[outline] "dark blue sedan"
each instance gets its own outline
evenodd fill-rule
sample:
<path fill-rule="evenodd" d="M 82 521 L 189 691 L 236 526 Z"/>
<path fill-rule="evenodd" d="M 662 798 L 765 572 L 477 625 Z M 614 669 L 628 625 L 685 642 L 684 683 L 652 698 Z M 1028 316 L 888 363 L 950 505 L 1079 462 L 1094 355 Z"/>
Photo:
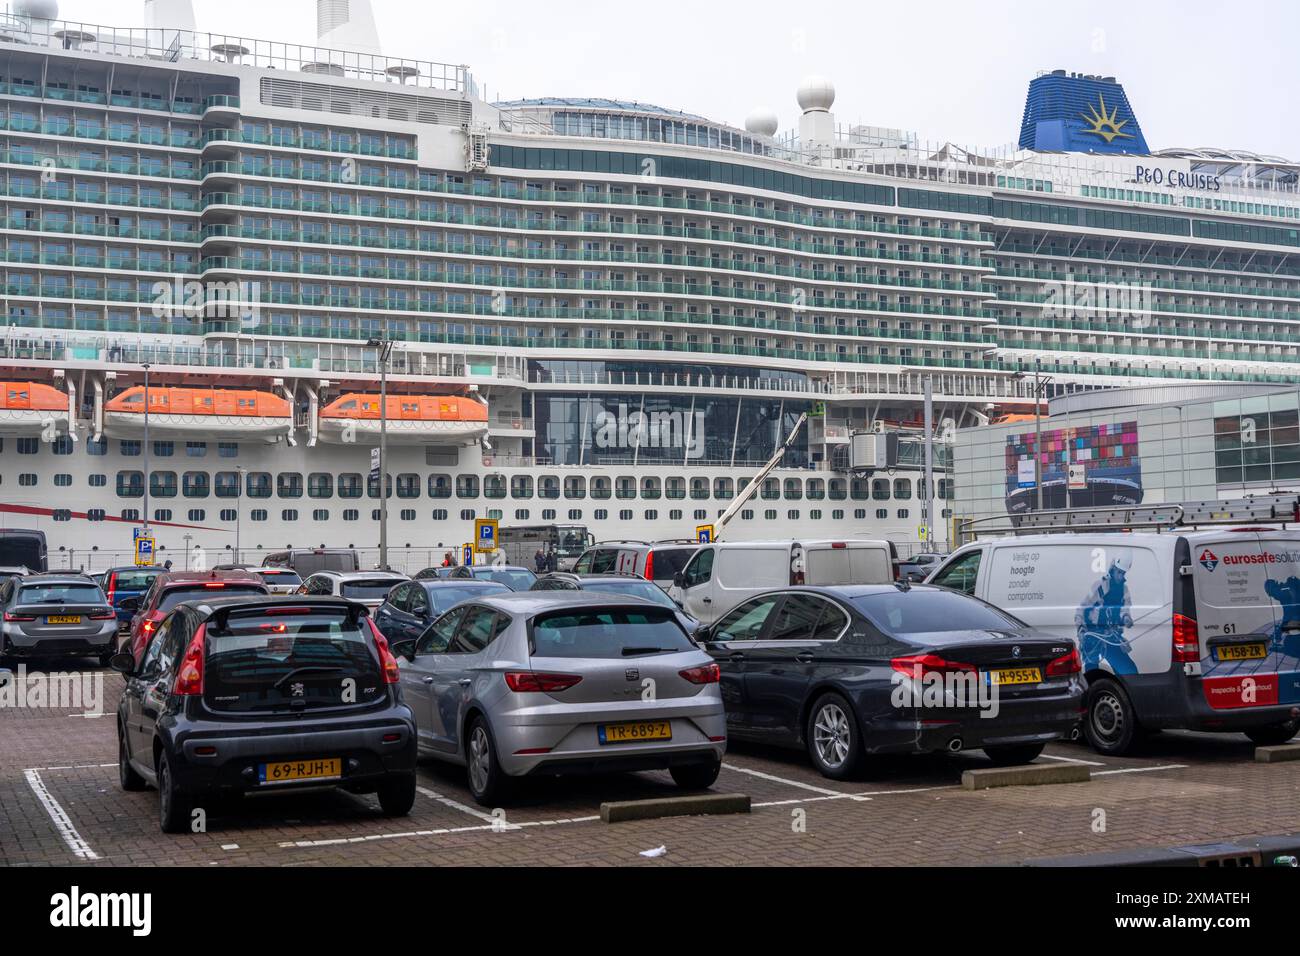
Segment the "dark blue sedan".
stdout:
<path fill-rule="evenodd" d="M 505 584 L 493 581 L 474 579 L 429 578 L 401 583 L 390 591 L 386 599 L 374 612 L 374 622 L 391 644 L 401 641 L 418 639 L 433 620 L 454 605 L 463 601 L 511 591 Z"/>

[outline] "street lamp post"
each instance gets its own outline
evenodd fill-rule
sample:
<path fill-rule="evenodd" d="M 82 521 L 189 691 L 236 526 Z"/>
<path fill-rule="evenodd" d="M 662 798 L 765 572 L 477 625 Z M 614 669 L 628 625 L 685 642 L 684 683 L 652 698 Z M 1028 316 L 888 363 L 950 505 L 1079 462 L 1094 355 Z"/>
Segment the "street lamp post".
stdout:
<path fill-rule="evenodd" d="M 151 365 L 145 362 L 142 366 L 144 373 L 144 417 L 143 446 L 143 488 L 144 502 L 141 526 L 146 537 L 149 527 L 150 490 L 150 439 L 149 434 L 150 412 L 149 372 Z"/>
<path fill-rule="evenodd" d="M 242 495 L 246 470 L 241 464 L 236 470 L 238 483 L 236 496 L 237 502 L 236 535 L 234 564 L 241 564 L 241 543 L 240 539 L 242 518 Z"/>
<path fill-rule="evenodd" d="M 1042 445 L 1041 422 L 1040 393 L 1040 369 L 1041 363 L 1040 359 L 1035 359 L 1034 385 L 1035 439 L 1035 449 L 1034 454 L 1035 470 L 1036 510 L 1041 512 L 1044 507 L 1042 479 Z"/>
<path fill-rule="evenodd" d="M 388 566 L 387 522 L 388 517 L 386 456 L 387 414 L 387 370 L 393 344 L 388 335 L 388 325 L 386 317 L 383 323 L 381 338 L 367 340 L 367 346 L 376 348 L 380 367 L 380 435 L 377 482 L 379 502 L 379 567 L 386 570 Z"/>

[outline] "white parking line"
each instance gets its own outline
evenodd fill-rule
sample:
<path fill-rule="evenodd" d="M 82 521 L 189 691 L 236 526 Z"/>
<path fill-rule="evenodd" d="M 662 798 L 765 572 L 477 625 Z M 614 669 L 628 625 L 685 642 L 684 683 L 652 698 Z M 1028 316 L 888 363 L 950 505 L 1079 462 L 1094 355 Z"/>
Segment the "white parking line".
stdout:
<path fill-rule="evenodd" d="M 946 790 L 960 789 L 959 785 L 944 785 L 940 786 L 892 790 L 870 791 L 858 794 L 837 793 L 833 795 L 803 798 L 799 798 L 753 803 L 750 808 L 774 807 L 843 799 L 851 799 L 857 802 L 867 802 L 878 796 L 886 796 L 898 794 L 907 794 Z"/>
<path fill-rule="evenodd" d="M 504 816 L 498 817 L 474 807 L 469 806 L 424 787 L 417 786 L 417 792 L 438 802 L 476 818 L 495 825 L 499 828 L 506 829 L 513 829 L 518 827 L 513 824 L 506 823 Z"/>
<path fill-rule="evenodd" d="M 1132 773 L 1149 772 L 1178 769 L 1186 769 L 1188 765 L 1174 764 L 1170 765 L 1162 765 L 1151 767 L 1140 767 L 1124 768 L 1093 772 L 1091 776 Z"/>
<path fill-rule="evenodd" d="M 25 770 L 25 776 L 35 795 L 50 817 L 56 830 L 75 857 L 84 860 L 96 860 L 100 858 L 78 832 L 64 809 L 47 789 L 38 772 L 34 770 Z"/>
<path fill-rule="evenodd" d="M 760 779 L 810 791 L 825 796 L 840 799 L 869 800 L 870 798 L 863 795 L 850 794 L 789 779 L 751 769 L 723 763 L 723 768 L 750 775 Z"/>
<path fill-rule="evenodd" d="M 1105 762 L 1094 761 L 1048 754 L 1040 754 L 1041 759 L 1053 760 L 1076 764 L 1091 766 L 1106 766 Z"/>
<path fill-rule="evenodd" d="M 111 767 L 116 767 L 117 763 L 111 763 L 80 765 L 72 765 L 56 766 L 25 768 L 25 772 L 30 771 L 40 772 L 45 771 L 56 771 L 82 769 L 97 769 Z"/>
<path fill-rule="evenodd" d="M 600 820 L 600 815 L 525 822 L 503 826 L 498 824 L 435 829 L 390 833 L 370 834 L 363 836 L 317 840 L 287 841 L 276 844 L 280 848 L 306 848 L 442 835 L 472 832 L 516 830 L 531 827 L 539 827 L 590 822 Z"/>

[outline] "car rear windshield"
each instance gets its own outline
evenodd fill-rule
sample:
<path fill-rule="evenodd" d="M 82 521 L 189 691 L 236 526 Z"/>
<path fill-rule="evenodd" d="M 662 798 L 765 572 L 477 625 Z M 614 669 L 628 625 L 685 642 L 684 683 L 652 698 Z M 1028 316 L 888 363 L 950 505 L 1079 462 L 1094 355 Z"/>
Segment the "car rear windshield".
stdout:
<path fill-rule="evenodd" d="M 219 584 L 213 585 L 197 584 L 189 586 L 179 586 L 166 589 L 159 601 L 158 611 L 164 613 L 171 610 L 181 603 L 203 597 L 219 597 L 249 594 L 266 594 L 264 587 L 248 584 Z"/>
<path fill-rule="evenodd" d="M 1018 628 L 1025 625 L 1010 616 L 967 595 L 938 589 L 910 589 L 864 595 L 852 599 L 852 603 L 878 628 L 888 634 L 911 634 L 973 630 Z"/>
<path fill-rule="evenodd" d="M 434 614 L 439 614 L 462 601 L 499 593 L 509 593 L 511 589 L 504 584 L 486 581 L 478 585 L 467 586 L 448 584 L 426 588 L 430 600 L 431 608 Z"/>
<path fill-rule="evenodd" d="M 671 580 L 677 572 L 682 571 L 697 549 L 693 548 L 685 548 L 665 549 L 655 548 L 652 552 L 652 574 L 656 580 Z"/>
<path fill-rule="evenodd" d="M 111 575 L 110 586 L 116 589 L 125 590 L 143 590 L 148 588 L 155 577 L 163 572 L 161 568 L 156 570 L 135 570 L 115 572 Z"/>
<path fill-rule="evenodd" d="M 593 609 L 559 611 L 541 614 L 532 622 L 531 653 L 533 657 L 584 658 L 624 658 L 685 651 L 694 647 L 670 611 L 654 609 Z"/>
<path fill-rule="evenodd" d="M 212 710 L 239 712 L 281 709 L 364 706 L 383 699 L 385 684 L 363 620 L 342 609 L 271 609 L 232 612 L 224 621 L 215 620 L 208 622 L 204 686 L 205 701 Z"/>
<path fill-rule="evenodd" d="M 642 598 L 672 609 L 676 609 L 674 602 L 658 585 L 648 581 L 637 579 L 631 579 L 626 581 L 604 581 L 584 582 L 583 589 L 587 590 L 627 595 Z"/>
<path fill-rule="evenodd" d="M 267 583 L 279 586 L 298 585 L 302 583 L 302 579 L 295 571 L 289 570 L 284 570 L 273 569 L 269 570 L 259 570 L 257 573 L 265 579 Z"/>
<path fill-rule="evenodd" d="M 89 583 L 71 583 L 67 584 L 53 583 L 49 584 L 24 586 L 20 588 L 18 603 L 23 605 L 38 604 L 105 604 L 106 600 L 100 588 L 96 585 Z"/>
<path fill-rule="evenodd" d="M 488 568 L 477 568 L 472 572 L 475 578 L 482 580 L 488 580 L 504 584 L 512 590 L 521 591 L 528 590 L 536 580 L 536 575 L 524 569 Z"/>
<path fill-rule="evenodd" d="M 340 587 L 340 593 L 343 597 L 355 600 L 383 600 L 397 584 L 401 583 L 401 579 L 378 578 L 376 579 L 360 579 L 343 582 Z"/>

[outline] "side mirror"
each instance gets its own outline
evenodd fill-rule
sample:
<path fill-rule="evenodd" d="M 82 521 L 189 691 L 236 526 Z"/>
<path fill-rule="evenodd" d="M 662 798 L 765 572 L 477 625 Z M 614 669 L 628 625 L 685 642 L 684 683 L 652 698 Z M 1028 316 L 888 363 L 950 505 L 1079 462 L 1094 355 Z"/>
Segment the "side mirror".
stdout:
<path fill-rule="evenodd" d="M 405 657 L 410 661 L 414 661 L 416 642 L 413 640 L 403 640 L 390 645 L 390 651 L 398 655 Z"/>
<path fill-rule="evenodd" d="M 712 627 L 708 625 L 700 625 L 695 631 L 693 635 L 694 640 L 698 643 L 708 643 L 712 638 Z"/>
<path fill-rule="evenodd" d="M 134 672 L 135 666 L 135 662 L 134 655 L 128 652 L 115 654 L 109 661 L 109 666 L 114 670 L 128 676 Z"/>
<path fill-rule="evenodd" d="M 685 588 L 685 577 L 683 572 L 679 571 L 674 573 L 673 580 L 674 587 Z"/>
<path fill-rule="evenodd" d="M 132 597 L 121 600 L 118 605 L 118 609 L 129 612 L 135 612 L 139 610 L 140 602 L 138 597 Z"/>

